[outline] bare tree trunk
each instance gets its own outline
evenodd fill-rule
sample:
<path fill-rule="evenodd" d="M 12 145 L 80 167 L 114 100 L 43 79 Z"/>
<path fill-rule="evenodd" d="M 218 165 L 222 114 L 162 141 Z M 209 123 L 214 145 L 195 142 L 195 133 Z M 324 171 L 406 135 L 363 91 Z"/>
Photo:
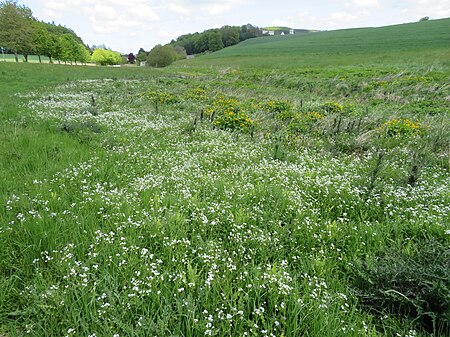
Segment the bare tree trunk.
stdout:
<path fill-rule="evenodd" d="M 49 63 L 53 64 L 51 63 L 53 63 L 52 58 L 53 57 L 49 56 Z"/>
<path fill-rule="evenodd" d="M 41 55 L 38 55 L 39 63 L 42 63 L 41 59 Z"/>
<path fill-rule="evenodd" d="M 16 62 L 17 64 L 19 62 L 18 58 L 18 54 L 16 52 L 14 53 Z"/>
<path fill-rule="evenodd" d="M 24 55 L 25 62 L 28 62 L 28 56 L 29 55 L 25 54 Z"/>

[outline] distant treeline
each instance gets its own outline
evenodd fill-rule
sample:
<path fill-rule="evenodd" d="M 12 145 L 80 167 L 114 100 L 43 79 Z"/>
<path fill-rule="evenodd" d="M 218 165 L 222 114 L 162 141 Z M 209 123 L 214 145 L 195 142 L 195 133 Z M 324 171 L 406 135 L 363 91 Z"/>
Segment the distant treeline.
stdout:
<path fill-rule="evenodd" d="M 183 47 L 188 55 L 198 54 L 203 53 L 208 51 L 212 52 L 237 44 L 242 41 L 260 36 L 262 36 L 262 32 L 258 27 L 248 24 L 240 27 L 236 26 L 224 26 L 218 29 L 210 29 L 201 33 L 197 33 L 182 35 L 170 43 L 174 46 L 179 46 Z"/>
<path fill-rule="evenodd" d="M 142 48 L 138 51 L 137 61 L 145 61 L 148 65 L 156 67 L 163 67 L 168 65 L 178 59 L 186 58 L 187 55 L 201 54 L 207 52 L 214 52 L 229 46 L 235 45 L 242 41 L 252 38 L 258 37 L 263 35 L 261 28 L 249 24 L 241 26 L 226 26 L 216 29 L 208 29 L 201 33 L 186 34 L 179 36 L 176 40 L 172 40 L 169 44 L 163 46 L 159 45 L 155 46 L 150 52 L 146 51 Z"/>
<path fill-rule="evenodd" d="M 18 62 L 18 55 L 23 55 L 25 63 L 28 61 L 28 56 L 33 54 L 38 55 L 40 61 L 42 56 L 48 57 L 50 61 L 56 60 L 66 62 L 76 62 L 85 63 L 89 61 L 91 56 L 91 51 L 83 42 L 81 38 L 72 30 L 63 26 L 39 21 L 32 15 L 32 11 L 28 7 L 19 5 L 14 1 L 5 1 L 0 3 L 0 45 L 2 52 L 15 54 L 16 62 Z"/>

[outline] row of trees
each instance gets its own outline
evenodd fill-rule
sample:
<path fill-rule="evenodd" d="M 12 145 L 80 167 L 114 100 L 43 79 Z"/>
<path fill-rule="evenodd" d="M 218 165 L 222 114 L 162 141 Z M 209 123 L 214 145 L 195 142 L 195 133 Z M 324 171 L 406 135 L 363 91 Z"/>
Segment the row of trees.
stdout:
<path fill-rule="evenodd" d="M 8 0 L 0 3 L 0 47 L 14 54 L 17 63 L 19 60 L 17 55 L 22 54 L 26 63 L 28 60 L 28 56 L 32 54 L 37 54 L 41 62 L 41 56 L 47 56 L 52 63 L 54 59 L 65 62 L 74 62 L 87 63 L 91 58 L 91 54 L 89 49 L 84 45 L 82 40 L 72 30 L 62 26 L 48 23 L 41 22 L 34 18 L 31 11 L 28 7 L 18 5 L 16 1 Z"/>

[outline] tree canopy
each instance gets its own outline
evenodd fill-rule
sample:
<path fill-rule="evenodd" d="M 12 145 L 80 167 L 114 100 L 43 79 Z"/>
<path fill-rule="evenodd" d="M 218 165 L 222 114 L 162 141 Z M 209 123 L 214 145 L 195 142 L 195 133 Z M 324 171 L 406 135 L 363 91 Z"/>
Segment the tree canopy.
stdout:
<path fill-rule="evenodd" d="M 35 20 L 32 16 L 32 13 L 30 9 L 24 6 L 19 6 L 16 2 L 10 1 L 5 1 L 0 4 L 0 46 L 9 50 L 15 54 L 16 60 L 18 63 L 18 54 L 21 53 L 28 55 L 33 49 L 33 24 Z"/>
<path fill-rule="evenodd" d="M 41 55 L 48 57 L 51 63 L 54 58 L 66 62 L 77 62 L 86 63 L 90 57 L 90 53 L 80 37 L 76 35 L 74 31 L 68 28 L 58 25 L 41 22 L 34 18 L 30 9 L 25 6 L 18 5 L 16 1 L 7 0 L 0 3 L 0 46 L 15 54 L 16 62 L 18 62 L 18 55 L 22 54 L 27 62 L 29 54 L 37 54 L 41 62 Z"/>
<path fill-rule="evenodd" d="M 172 63 L 178 58 L 177 54 L 174 49 L 172 45 L 164 45 L 166 46 L 156 45 L 148 54 L 147 60 L 147 65 L 155 67 L 166 67 Z"/>
<path fill-rule="evenodd" d="M 248 24 L 240 27 L 236 26 L 224 26 L 219 29 L 210 29 L 200 33 L 187 34 L 179 36 L 176 40 L 171 42 L 171 45 L 176 46 L 182 46 L 189 55 L 202 53 L 210 51 L 211 52 L 219 50 L 225 47 L 231 46 L 248 39 L 260 36 L 262 36 L 262 32 L 258 27 Z"/>
<path fill-rule="evenodd" d="M 122 63 L 122 57 L 120 53 L 104 49 L 95 49 L 92 55 L 92 61 L 93 61 L 98 64 L 103 65 L 117 65 L 121 63 Z"/>

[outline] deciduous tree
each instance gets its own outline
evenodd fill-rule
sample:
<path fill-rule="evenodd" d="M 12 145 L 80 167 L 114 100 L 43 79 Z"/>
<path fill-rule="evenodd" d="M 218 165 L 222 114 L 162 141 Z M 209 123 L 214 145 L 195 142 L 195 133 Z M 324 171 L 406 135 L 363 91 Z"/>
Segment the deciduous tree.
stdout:
<path fill-rule="evenodd" d="M 239 43 L 240 37 L 240 30 L 238 27 L 224 26 L 220 29 L 220 30 L 222 38 L 223 46 L 226 47 L 234 45 L 238 43 Z"/>
<path fill-rule="evenodd" d="M 93 61 L 98 64 L 103 65 L 117 65 L 121 63 L 122 62 L 122 58 L 120 54 L 121 53 L 110 51 L 112 50 L 99 49 L 95 49 L 92 55 L 92 61 Z"/>
<path fill-rule="evenodd" d="M 18 53 L 24 53 L 26 62 L 28 54 L 32 51 L 34 46 L 33 41 L 33 37 L 34 33 L 33 24 L 34 19 L 31 10 L 25 6 L 20 6 L 14 1 L 7 1 L 0 3 L 0 46 L 11 50 L 15 55 L 16 62 L 18 62 Z"/>
<path fill-rule="evenodd" d="M 41 62 L 41 55 L 49 57 L 50 63 L 52 63 L 52 57 L 57 56 L 58 41 L 58 37 L 54 34 L 49 32 L 47 28 L 48 25 L 43 23 L 37 23 L 37 27 L 34 32 L 33 42 L 34 44 L 34 50 L 36 54 L 37 54 L 39 58 L 39 62 Z"/>
<path fill-rule="evenodd" d="M 165 67 L 177 60 L 177 54 L 174 49 L 171 45 L 164 45 L 166 46 L 157 45 L 150 51 L 147 60 L 147 65 L 155 67 Z"/>

